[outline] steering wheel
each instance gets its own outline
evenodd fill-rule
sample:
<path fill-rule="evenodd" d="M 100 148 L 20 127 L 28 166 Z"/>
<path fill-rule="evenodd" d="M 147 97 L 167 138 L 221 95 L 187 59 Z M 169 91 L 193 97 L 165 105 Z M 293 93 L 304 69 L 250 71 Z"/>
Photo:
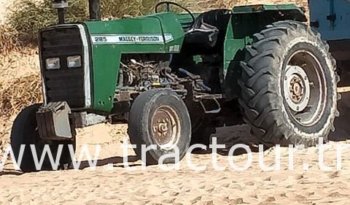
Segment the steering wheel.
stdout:
<path fill-rule="evenodd" d="M 181 5 L 174 2 L 166 1 L 158 3 L 155 7 L 155 12 L 158 13 L 159 13 L 159 7 L 165 4 L 166 6 L 167 13 L 168 12 L 170 12 L 170 5 L 173 5 L 178 7 L 184 10 L 185 11 L 191 16 L 192 20 L 192 24 L 194 24 L 195 20 L 195 18 L 191 11 L 188 9 L 182 6 Z"/>

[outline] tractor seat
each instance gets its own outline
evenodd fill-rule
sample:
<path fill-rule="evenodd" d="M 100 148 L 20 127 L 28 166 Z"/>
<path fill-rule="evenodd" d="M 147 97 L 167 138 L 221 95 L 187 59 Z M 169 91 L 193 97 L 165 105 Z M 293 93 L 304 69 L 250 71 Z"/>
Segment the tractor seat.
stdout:
<path fill-rule="evenodd" d="M 213 53 L 217 52 L 217 49 L 222 48 L 223 45 L 228 23 L 231 15 L 231 11 L 226 9 L 217 9 L 219 10 L 214 10 L 203 13 L 197 17 L 192 26 L 185 34 L 185 43 L 186 49 L 192 51 L 191 53 L 199 54 L 208 52 Z"/>

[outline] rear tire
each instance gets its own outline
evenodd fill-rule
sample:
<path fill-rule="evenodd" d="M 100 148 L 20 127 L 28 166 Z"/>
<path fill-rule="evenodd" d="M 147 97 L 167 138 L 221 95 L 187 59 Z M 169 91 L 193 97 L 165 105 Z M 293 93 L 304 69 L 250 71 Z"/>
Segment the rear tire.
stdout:
<path fill-rule="evenodd" d="M 293 21 L 281 21 L 271 25 L 261 32 L 254 35 L 253 43 L 246 47 L 246 58 L 242 64 L 242 75 L 239 82 L 241 89 L 240 104 L 246 121 L 251 127 L 252 134 L 256 136 L 260 142 L 271 146 L 277 144 L 285 146 L 291 144 L 296 145 L 315 146 L 320 138 L 328 139 L 328 135 L 333 126 L 334 119 L 338 114 L 337 107 L 337 79 L 335 61 L 330 54 L 328 45 L 322 41 L 319 34 L 311 30 L 306 24 Z"/>
<path fill-rule="evenodd" d="M 162 156 L 176 154 L 175 149 L 177 146 L 179 153 L 179 161 L 186 155 L 191 139 L 191 121 L 186 106 L 181 98 L 174 92 L 168 89 L 155 89 L 144 92 L 137 97 L 131 108 L 129 119 L 129 126 L 128 133 L 132 144 L 136 146 L 135 151 L 138 157 L 148 165 L 153 165 L 158 164 Z M 149 147 L 150 146 L 155 146 L 156 150 L 151 150 L 147 152 L 144 159 L 142 159 L 142 145 Z M 176 162 L 176 158 L 169 157 L 162 162 L 167 164 Z"/>
<path fill-rule="evenodd" d="M 24 172 L 32 172 L 36 171 L 49 170 L 54 170 L 47 155 L 44 159 L 43 165 L 41 169 L 37 170 L 35 165 L 32 151 L 30 146 L 34 144 L 37 154 L 39 162 L 45 145 L 49 145 L 51 151 L 55 161 L 59 145 L 63 145 L 62 153 L 59 160 L 59 167 L 71 163 L 72 159 L 71 159 L 68 146 L 72 146 L 75 150 L 75 140 L 69 141 L 52 141 L 50 142 L 42 140 L 39 135 L 37 128 L 36 113 L 41 105 L 39 104 L 34 104 L 22 110 L 16 118 L 13 124 L 11 132 L 11 144 L 17 163 L 19 158 L 20 153 L 21 145 L 25 145 L 24 149 L 22 161 L 19 165 L 20 169 Z"/>

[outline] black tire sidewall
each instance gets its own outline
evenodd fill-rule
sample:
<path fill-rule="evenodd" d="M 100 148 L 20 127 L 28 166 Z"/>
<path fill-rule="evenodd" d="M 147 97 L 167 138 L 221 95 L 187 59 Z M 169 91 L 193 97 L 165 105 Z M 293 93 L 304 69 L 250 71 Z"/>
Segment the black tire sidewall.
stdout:
<path fill-rule="evenodd" d="M 71 141 L 59 141 L 45 142 L 41 139 L 37 130 L 37 126 L 36 113 L 42 104 L 35 104 L 25 108 L 19 113 L 14 122 L 11 132 L 11 146 L 15 157 L 17 162 L 18 161 L 21 145 L 25 145 L 22 160 L 20 167 L 23 172 L 30 172 L 46 170 L 53 170 L 51 163 L 48 156 L 46 155 L 43 162 L 41 170 L 36 170 L 32 151 L 30 146 L 33 145 L 36 149 L 38 159 L 40 160 L 43 150 L 45 144 L 49 145 L 53 158 L 56 159 L 57 154 L 58 150 L 58 146 L 62 144 L 63 146 L 62 152 L 60 158 L 60 165 L 68 164 L 72 161 L 68 147 L 72 144 L 74 151 L 76 146 L 75 143 L 75 138 Z"/>
<path fill-rule="evenodd" d="M 316 145 L 319 139 L 322 138 L 327 142 L 329 132 L 332 128 L 337 111 L 337 81 L 335 61 L 330 54 L 328 44 L 322 41 L 319 34 L 311 29 L 304 23 L 293 21 L 280 21 L 268 26 L 259 33 L 254 35 L 253 43 L 246 48 L 246 58 L 242 65 L 242 74 L 239 82 L 241 89 L 240 103 L 245 120 L 252 128 L 252 134 L 256 136 L 259 141 L 267 145 L 280 144 L 287 147 L 289 144 L 311 146 Z M 324 72 L 325 84 L 327 95 L 325 109 L 316 123 L 310 126 L 304 126 L 297 122 L 286 109 L 289 109 L 283 94 L 283 78 L 285 74 L 286 65 L 291 57 L 298 50 L 303 50 L 310 51 L 316 59 L 320 62 L 322 71 Z"/>
<path fill-rule="evenodd" d="M 21 170 L 26 172 L 29 171 L 34 171 L 35 167 L 30 146 L 31 145 L 35 145 L 39 134 L 35 131 L 37 124 L 35 116 L 36 111 L 38 110 L 41 105 L 39 104 L 35 104 L 30 106 L 23 109 L 17 116 L 13 124 L 11 132 L 11 145 L 15 158 L 18 163 L 21 146 L 23 145 L 25 146 L 23 154 L 22 161 L 20 165 Z M 40 150 L 36 150 L 39 152 L 40 154 Z"/>

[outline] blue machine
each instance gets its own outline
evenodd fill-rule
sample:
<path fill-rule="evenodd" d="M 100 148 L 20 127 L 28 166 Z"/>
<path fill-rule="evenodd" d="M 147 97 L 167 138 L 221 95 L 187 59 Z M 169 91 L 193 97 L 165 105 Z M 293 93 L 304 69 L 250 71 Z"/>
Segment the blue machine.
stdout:
<path fill-rule="evenodd" d="M 321 34 L 324 40 L 328 41 L 330 47 L 330 51 L 337 61 L 338 68 L 341 72 L 345 72 L 346 68 L 349 68 L 350 68 L 350 0 L 309 0 L 310 14 L 310 23 L 312 27 L 318 30 Z M 347 72 L 350 71 L 350 69 L 347 69 Z"/>
<path fill-rule="evenodd" d="M 339 40 L 350 39 L 350 0 L 309 0 L 310 12 L 310 17 L 311 25 L 317 29 L 321 33 L 323 38 L 327 40 Z"/>

